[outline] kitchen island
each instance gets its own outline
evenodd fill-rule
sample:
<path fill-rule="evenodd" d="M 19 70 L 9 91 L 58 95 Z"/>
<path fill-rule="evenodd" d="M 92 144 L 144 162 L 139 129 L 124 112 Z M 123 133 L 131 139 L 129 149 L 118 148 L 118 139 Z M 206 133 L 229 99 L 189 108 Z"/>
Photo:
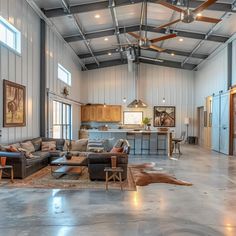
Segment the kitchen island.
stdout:
<path fill-rule="evenodd" d="M 165 155 L 172 156 L 172 150 L 171 146 L 172 140 L 172 133 L 168 131 L 164 131 L 152 130 L 151 131 L 141 130 L 135 131 L 137 130 L 121 129 L 109 129 L 106 131 L 95 129 L 88 129 L 88 135 L 89 139 L 110 139 L 114 143 L 119 139 L 127 139 L 131 146 L 131 154 L 138 155 Z"/>

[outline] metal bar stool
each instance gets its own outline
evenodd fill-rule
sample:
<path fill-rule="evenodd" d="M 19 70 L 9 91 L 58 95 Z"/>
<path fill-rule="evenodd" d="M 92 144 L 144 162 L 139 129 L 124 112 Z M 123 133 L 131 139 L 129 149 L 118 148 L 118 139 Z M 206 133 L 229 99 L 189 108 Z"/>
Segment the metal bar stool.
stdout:
<path fill-rule="evenodd" d="M 143 151 L 147 151 L 149 155 L 150 153 L 150 139 L 151 133 L 149 132 L 142 132 L 141 147 L 141 154 L 143 154 Z M 147 145 L 147 147 L 145 147 L 145 142 Z"/>
<path fill-rule="evenodd" d="M 136 151 L 135 140 L 135 133 L 131 132 L 127 132 L 127 139 L 130 144 L 131 148 L 130 151 L 133 151 L 134 156 L 136 154 L 135 149 Z"/>

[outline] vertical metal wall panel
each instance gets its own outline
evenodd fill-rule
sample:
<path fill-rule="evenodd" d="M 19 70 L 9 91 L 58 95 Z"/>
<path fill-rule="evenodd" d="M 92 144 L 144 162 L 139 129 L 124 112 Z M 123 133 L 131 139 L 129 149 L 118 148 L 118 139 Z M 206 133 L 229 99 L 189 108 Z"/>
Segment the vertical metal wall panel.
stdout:
<path fill-rule="evenodd" d="M 176 107 L 176 128 L 174 128 L 178 137 L 181 132 L 187 128 L 183 125 L 185 116 L 192 118 L 194 117 L 194 72 L 188 71 L 145 64 L 141 64 L 140 69 L 139 89 L 138 93 L 139 97 L 148 104 L 148 108 L 143 110 L 145 116 L 153 117 L 153 106 L 162 105 L 167 106 L 171 105 Z M 133 74 L 128 72 L 127 65 L 123 65 L 84 72 L 83 73 L 83 83 L 88 84 L 85 86 L 86 92 L 84 92 L 83 102 L 88 103 L 103 103 L 105 94 L 105 102 L 108 104 L 122 104 L 122 98 L 127 97 L 127 104 L 133 100 L 135 95 L 134 88 L 134 78 Z M 189 129 L 189 135 L 193 134 L 193 127 L 191 122 Z M 164 96 L 166 99 L 166 103 L 162 102 Z M 123 109 L 128 110 L 124 104 Z"/>
<path fill-rule="evenodd" d="M 0 124 L 0 128 L 2 131 L 2 136 L 0 139 L 0 143 L 7 143 L 29 138 L 39 136 L 39 108 L 38 104 L 39 96 L 39 57 L 40 55 L 38 50 L 39 46 L 40 30 L 39 18 L 24 0 L 0 0 L 0 15 L 8 20 L 21 32 L 22 42 L 21 41 L 22 49 L 21 55 L 17 54 L 0 44 L 1 57 L 0 58 L 0 79 L 1 85 L 0 89 L 2 90 L 2 82 L 3 79 L 9 80 L 26 86 L 26 127 L 6 128 L 2 127 L 2 118 Z M 2 117 L 2 102 L 0 108 Z M 0 95 L 2 99 L 2 92 L 1 90 Z"/>
<path fill-rule="evenodd" d="M 219 152 L 220 148 L 220 138 L 219 140 L 220 132 L 220 109 L 219 111 L 220 103 L 220 97 L 218 96 L 213 96 L 212 103 L 212 149 Z"/>

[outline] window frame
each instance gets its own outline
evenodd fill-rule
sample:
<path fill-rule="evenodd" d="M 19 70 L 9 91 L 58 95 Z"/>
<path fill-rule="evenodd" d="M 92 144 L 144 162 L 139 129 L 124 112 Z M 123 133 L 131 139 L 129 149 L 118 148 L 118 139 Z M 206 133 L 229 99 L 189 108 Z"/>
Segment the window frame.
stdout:
<path fill-rule="evenodd" d="M 15 53 L 19 55 L 21 55 L 21 32 L 17 29 L 14 26 L 1 16 L 0 17 L 0 23 L 4 28 L 6 31 L 5 37 L 6 37 L 5 41 L 2 41 L 4 40 L 0 38 L 0 44 L 4 46 Z M 10 31 L 14 36 L 14 45 L 13 47 L 8 44 L 7 41 L 7 31 Z"/>
<path fill-rule="evenodd" d="M 64 68 L 59 62 L 58 65 L 58 79 L 67 85 L 71 87 L 72 79 L 71 74 L 66 68 L 65 70 L 65 66 Z M 67 82 L 60 78 L 59 75 L 59 69 L 65 73 L 66 75 L 67 73 Z"/>

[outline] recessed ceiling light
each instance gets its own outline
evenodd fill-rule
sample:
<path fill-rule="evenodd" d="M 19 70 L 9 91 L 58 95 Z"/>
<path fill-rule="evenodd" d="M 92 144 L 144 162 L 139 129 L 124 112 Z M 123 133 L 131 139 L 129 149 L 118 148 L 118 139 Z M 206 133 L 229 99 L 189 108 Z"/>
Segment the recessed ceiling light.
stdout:
<path fill-rule="evenodd" d="M 104 37 L 104 41 L 108 41 L 108 40 L 107 36 L 105 39 Z"/>
<path fill-rule="evenodd" d="M 113 54 L 110 52 L 107 54 L 110 56 Z"/>
<path fill-rule="evenodd" d="M 179 42 L 183 42 L 183 38 L 179 38 Z"/>
<path fill-rule="evenodd" d="M 99 19 L 101 16 L 98 14 L 97 13 L 94 17 L 97 19 Z"/>
<path fill-rule="evenodd" d="M 171 56 L 175 56 L 175 54 L 173 53 L 171 53 Z"/>
<path fill-rule="evenodd" d="M 198 13 L 197 16 L 202 16 L 202 14 L 200 13 Z"/>

